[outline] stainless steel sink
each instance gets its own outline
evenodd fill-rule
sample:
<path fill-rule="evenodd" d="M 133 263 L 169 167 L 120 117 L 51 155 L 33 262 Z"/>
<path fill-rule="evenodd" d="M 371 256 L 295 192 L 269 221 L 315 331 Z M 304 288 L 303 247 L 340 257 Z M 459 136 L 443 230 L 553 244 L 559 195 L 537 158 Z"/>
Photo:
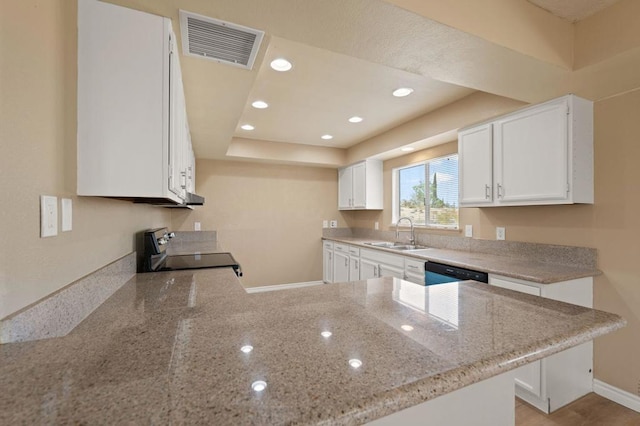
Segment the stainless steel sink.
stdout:
<path fill-rule="evenodd" d="M 386 248 L 396 250 L 402 251 L 406 251 L 421 250 L 428 249 L 428 247 L 417 245 L 411 245 L 402 243 L 386 242 L 366 242 L 364 244 L 376 247 Z"/>

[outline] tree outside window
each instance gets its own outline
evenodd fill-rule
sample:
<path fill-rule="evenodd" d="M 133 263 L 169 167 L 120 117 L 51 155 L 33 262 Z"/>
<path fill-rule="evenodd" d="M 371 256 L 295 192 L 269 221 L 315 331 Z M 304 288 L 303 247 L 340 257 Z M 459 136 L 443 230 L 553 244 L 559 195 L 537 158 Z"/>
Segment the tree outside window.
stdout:
<path fill-rule="evenodd" d="M 400 217 L 410 217 L 415 225 L 458 228 L 458 159 L 457 155 L 431 160 L 421 164 L 401 168 L 396 171 L 398 187 L 394 188 L 397 195 L 398 208 L 396 220 Z"/>

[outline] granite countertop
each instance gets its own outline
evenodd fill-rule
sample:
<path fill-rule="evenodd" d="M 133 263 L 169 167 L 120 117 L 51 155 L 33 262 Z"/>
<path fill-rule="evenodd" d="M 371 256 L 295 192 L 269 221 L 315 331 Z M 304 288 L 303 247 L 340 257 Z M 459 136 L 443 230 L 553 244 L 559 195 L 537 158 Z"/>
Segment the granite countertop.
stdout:
<path fill-rule="evenodd" d="M 581 343 L 624 326 L 625 322 L 619 316 L 472 282 L 454 283 L 425 287 L 389 277 L 248 295 L 230 268 L 217 269 L 138 274 L 64 338 L 0 345 L 0 424 L 79 423 L 327 424 L 356 424 L 379 418 Z M 254 392 L 251 385 L 258 380 L 268 383 L 264 392 Z M 348 361 L 359 358 L 363 365 L 353 369 Z M 250 353 L 240 351 L 246 345 L 254 347 Z"/>
<path fill-rule="evenodd" d="M 322 237 L 325 240 L 340 242 L 373 250 L 381 250 L 392 253 L 446 264 L 505 276 L 543 284 L 548 284 L 586 277 L 593 277 L 601 274 L 600 270 L 590 267 L 551 263 L 532 260 L 521 257 L 511 257 L 468 251 L 433 248 L 429 248 L 427 253 L 416 254 L 409 251 L 402 251 L 371 246 L 364 243 L 378 241 L 369 239 L 349 237 Z"/>

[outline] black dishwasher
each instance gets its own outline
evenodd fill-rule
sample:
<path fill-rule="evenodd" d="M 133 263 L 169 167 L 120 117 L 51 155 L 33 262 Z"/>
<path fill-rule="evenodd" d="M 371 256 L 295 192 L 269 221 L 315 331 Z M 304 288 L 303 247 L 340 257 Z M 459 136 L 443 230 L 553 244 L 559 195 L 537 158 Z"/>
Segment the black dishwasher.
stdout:
<path fill-rule="evenodd" d="M 428 261 L 425 264 L 425 286 L 468 280 L 473 280 L 485 283 L 488 283 L 488 274 L 486 273 L 439 263 Z"/>

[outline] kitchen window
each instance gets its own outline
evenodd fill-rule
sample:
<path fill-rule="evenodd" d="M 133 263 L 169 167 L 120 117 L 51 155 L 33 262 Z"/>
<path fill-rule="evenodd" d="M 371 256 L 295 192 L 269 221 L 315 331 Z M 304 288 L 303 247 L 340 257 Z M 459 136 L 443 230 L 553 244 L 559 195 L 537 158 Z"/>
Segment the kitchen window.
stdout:
<path fill-rule="evenodd" d="M 458 229 L 459 206 L 458 201 L 458 154 L 438 158 L 404 167 L 393 169 L 393 224 L 401 217 L 408 217 L 412 219 L 414 225 L 450 229 Z"/>

